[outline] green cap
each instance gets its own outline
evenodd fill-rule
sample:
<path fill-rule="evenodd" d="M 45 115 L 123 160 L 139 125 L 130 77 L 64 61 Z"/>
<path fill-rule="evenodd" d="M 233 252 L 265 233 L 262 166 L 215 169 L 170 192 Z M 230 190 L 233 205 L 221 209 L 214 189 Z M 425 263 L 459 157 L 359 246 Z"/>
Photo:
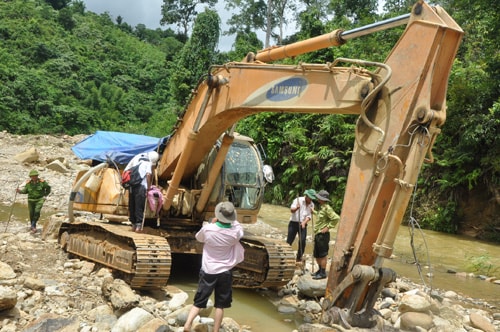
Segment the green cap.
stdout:
<path fill-rule="evenodd" d="M 305 195 L 314 200 L 315 198 L 316 200 L 316 191 L 313 189 L 307 189 L 306 191 L 305 189 L 304 195 Z"/>
<path fill-rule="evenodd" d="M 29 174 L 30 178 L 32 176 L 38 176 L 39 174 L 40 173 L 36 170 L 34 169 L 30 171 Z"/>

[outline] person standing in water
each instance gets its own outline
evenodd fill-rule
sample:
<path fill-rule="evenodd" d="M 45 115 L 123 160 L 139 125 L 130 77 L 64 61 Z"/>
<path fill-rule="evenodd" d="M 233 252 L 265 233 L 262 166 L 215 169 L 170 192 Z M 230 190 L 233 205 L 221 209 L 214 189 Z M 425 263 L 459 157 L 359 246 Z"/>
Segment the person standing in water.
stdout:
<path fill-rule="evenodd" d="M 222 202 L 217 204 L 215 211 L 215 217 L 211 222 L 204 225 L 196 234 L 196 239 L 203 243 L 202 265 L 200 271 L 198 288 L 194 298 L 194 303 L 190 310 L 184 326 L 183 331 L 189 332 L 194 318 L 198 315 L 201 308 L 206 308 L 210 296 L 213 292 L 215 295 L 214 305 L 215 309 L 214 326 L 213 331 L 218 332 L 221 326 L 225 308 L 231 307 L 232 299 L 232 268 L 244 260 L 244 249 L 240 242 L 244 234 L 243 228 L 237 220 L 237 215 L 234 206 L 231 202 Z"/>

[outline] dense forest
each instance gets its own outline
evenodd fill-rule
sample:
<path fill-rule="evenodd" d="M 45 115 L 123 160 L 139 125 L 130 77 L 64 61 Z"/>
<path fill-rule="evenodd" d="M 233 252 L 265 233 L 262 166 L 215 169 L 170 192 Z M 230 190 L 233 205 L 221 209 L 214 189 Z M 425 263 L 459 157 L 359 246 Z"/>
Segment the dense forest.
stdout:
<path fill-rule="evenodd" d="M 387 0 L 382 11 L 378 9 L 376 0 L 345 1 L 337 0 L 297 3 L 290 1 L 261 2 L 228 0 L 225 7 L 232 12 L 229 31 L 221 31 L 220 17 L 212 7 L 216 1 L 164 0 L 162 24 L 176 23 L 179 29 L 148 29 L 142 24 L 132 27 L 119 17 L 113 20 L 109 14 L 97 14 L 87 11 L 83 2 L 64 0 L 13 0 L 0 3 L 0 77 L 2 81 L 0 100 L 0 129 L 17 134 L 90 134 L 97 130 L 121 131 L 161 137 L 169 134 L 199 80 L 207 74 L 210 65 L 240 60 L 249 52 L 261 49 L 272 41 L 285 44 L 325 33 L 340 27 L 346 30 L 410 12 L 412 0 Z M 409 213 L 425 228 L 454 233 L 464 233 L 500 243 L 500 93 L 500 35 L 500 2 L 492 0 L 445 0 L 436 2 L 448 11 L 466 32 L 453 67 L 449 82 L 447 119 L 433 151 L 436 162 L 423 167 Z M 355 117 L 348 115 L 305 115 L 264 113 L 242 120 L 236 129 L 241 133 L 252 137 L 266 149 L 266 162 L 272 165 L 277 177 L 266 193 L 268 203 L 288 205 L 291 199 L 307 187 L 324 188 L 332 193 L 334 209 L 340 211 L 353 146 Z M 340 47 L 321 50 L 300 56 L 293 60 L 320 63 L 343 57 L 383 61 L 397 40 L 403 28 L 396 28 L 353 40 Z M 236 35 L 235 43 L 229 52 L 219 52 L 217 46 L 221 33 Z M 290 36 L 283 36 L 284 17 L 296 24 L 297 32 Z M 267 31 L 265 42 L 257 39 L 257 30 Z"/>

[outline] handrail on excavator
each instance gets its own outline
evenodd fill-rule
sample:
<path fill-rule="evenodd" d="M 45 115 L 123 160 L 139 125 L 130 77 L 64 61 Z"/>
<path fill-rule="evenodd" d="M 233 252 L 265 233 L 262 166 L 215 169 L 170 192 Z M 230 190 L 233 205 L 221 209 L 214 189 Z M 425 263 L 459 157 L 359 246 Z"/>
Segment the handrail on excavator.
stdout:
<path fill-rule="evenodd" d="M 339 46 L 343 44 L 348 40 L 376 32 L 407 24 L 410 18 L 411 14 L 409 13 L 403 15 L 377 22 L 353 29 L 345 31 L 341 29 L 337 29 L 325 34 L 303 41 L 296 42 L 291 44 L 277 47 L 275 46 L 267 48 L 258 52 L 255 57 L 255 60 L 265 62 L 270 62 L 314 51 L 332 46 Z"/>

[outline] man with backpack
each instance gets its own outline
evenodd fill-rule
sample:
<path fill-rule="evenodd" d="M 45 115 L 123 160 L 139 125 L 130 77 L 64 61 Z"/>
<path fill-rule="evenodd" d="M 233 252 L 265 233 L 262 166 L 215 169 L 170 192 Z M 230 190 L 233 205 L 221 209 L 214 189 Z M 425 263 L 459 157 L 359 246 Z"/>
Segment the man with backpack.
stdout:
<path fill-rule="evenodd" d="M 157 163 L 159 156 L 157 152 L 151 151 L 152 152 L 142 153 L 135 156 L 127 165 L 124 171 L 131 170 L 140 178 L 140 183 L 139 181 L 131 183 L 129 189 L 129 219 L 132 224 L 132 231 L 138 232 L 142 231 L 147 193 L 152 183 L 153 166 Z M 134 173 L 132 177 L 136 176 Z"/>

